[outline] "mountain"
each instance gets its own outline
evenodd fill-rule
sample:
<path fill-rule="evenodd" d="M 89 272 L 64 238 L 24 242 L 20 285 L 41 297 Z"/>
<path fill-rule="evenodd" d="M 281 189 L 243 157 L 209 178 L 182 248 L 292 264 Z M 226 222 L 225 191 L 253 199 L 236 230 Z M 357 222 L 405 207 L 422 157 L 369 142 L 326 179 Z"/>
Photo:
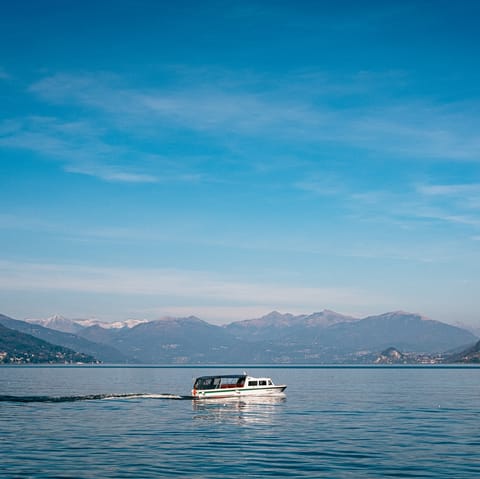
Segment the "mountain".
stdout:
<path fill-rule="evenodd" d="M 473 334 L 477 337 L 480 337 L 480 326 L 466 323 L 460 321 L 456 321 L 452 324 L 461 328 L 471 332 Z"/>
<path fill-rule="evenodd" d="M 359 319 L 326 310 L 319 313 L 298 316 L 273 312 L 260 318 L 232 323 L 224 327 L 240 340 L 247 342 L 258 342 L 264 357 L 269 353 L 268 359 L 274 362 L 287 363 L 309 362 L 314 363 L 343 363 L 374 362 L 380 353 L 394 344 L 403 351 L 429 354 L 438 353 L 471 344 L 477 339 L 473 334 L 461 328 L 428 319 L 419 315 L 400 311 Z"/>
<path fill-rule="evenodd" d="M 298 344 L 317 344 L 321 346 L 346 351 L 351 351 L 364 349 L 382 351 L 394 343 L 403 350 L 440 351 L 474 342 L 475 336 L 464 329 L 428 319 L 419 315 L 400 311 L 359 319 L 343 315 L 327 310 L 309 315 L 300 315 L 282 314 L 275 311 L 261 318 L 235 322 L 224 327 L 239 339 L 250 341 L 262 340 L 267 341 L 282 340 Z"/>
<path fill-rule="evenodd" d="M 479 340 L 474 335 L 464 329 L 407 312 L 397 311 L 360 319 L 325 310 L 311 314 L 296 315 L 274 311 L 262 317 L 233 323 L 223 326 L 213 325 L 193 316 L 182 318 L 166 318 L 154 321 L 134 320 L 116 322 L 115 327 L 107 327 L 96 320 L 87 320 L 76 334 L 66 333 L 0 316 L 0 324 L 35 336 L 50 342 L 95 356 L 105 362 L 119 362 L 181 364 L 220 364 L 242 363 L 246 364 L 331 363 L 372 363 L 394 344 L 408 363 L 436 361 L 441 357 L 447 357 L 445 351 L 462 351 Z M 394 359 L 391 355 L 384 355 L 387 362 Z M 51 321 L 51 326 L 58 326 L 60 321 Z"/>
<path fill-rule="evenodd" d="M 402 353 L 395 348 L 391 347 L 379 353 L 381 354 L 374 360 L 374 364 L 403 364 L 408 363 L 407 356 Z"/>
<path fill-rule="evenodd" d="M 79 333 L 85 338 L 107 344 L 123 352 L 137 362 L 146 363 L 177 363 L 222 362 L 231 360 L 235 357 L 236 341 L 230 334 L 221 327 L 210 324 L 198 318 L 192 316 L 185 318 L 168 318 L 139 324 L 131 328 L 111 329 L 106 329 L 96 326 L 84 329 Z"/>
<path fill-rule="evenodd" d="M 36 319 L 30 318 L 25 320 L 25 322 L 42 326 L 51 329 L 67 333 L 76 333 L 80 331 L 83 327 L 74 320 L 68 319 L 60 315 L 55 315 L 46 319 Z"/>
<path fill-rule="evenodd" d="M 358 321 L 356 318 L 339 314 L 329 310 L 324 310 L 308 315 L 293 315 L 288 313 L 284 314 L 274 311 L 260 318 L 234 322 L 224 326 L 226 330 L 233 334 L 236 338 L 249 341 L 254 340 L 266 341 L 279 340 L 285 340 L 299 342 L 312 340 L 312 334 L 316 336 L 323 329 L 338 323 L 347 323 Z"/>
<path fill-rule="evenodd" d="M 427 353 L 441 352 L 475 342 L 476 338 L 473 334 L 460 328 L 426 318 L 419 315 L 401 311 L 397 311 L 375 316 L 371 316 L 352 323 L 340 323 L 326 329 L 322 337 L 322 342 L 336 348 L 341 352 L 350 352 L 363 350 L 376 351 L 381 351 L 389 347 L 393 344 L 402 351 L 413 351 Z"/>
<path fill-rule="evenodd" d="M 113 329 L 132 328 L 140 324 L 150 322 L 146 320 L 130 319 L 122 321 L 109 322 L 105 322 L 97 319 L 80 319 L 76 320 L 73 320 L 76 324 L 84 328 L 92 326 L 96 326 L 100 327 L 104 329 Z"/>
<path fill-rule="evenodd" d="M 447 357 L 445 362 L 454 363 L 480 363 L 480 340 L 472 346 L 459 353 L 453 354 Z"/>
<path fill-rule="evenodd" d="M 0 324 L 0 364 L 24 364 L 53 363 L 92 363 L 96 362 L 95 358 L 86 354 L 78 353 L 70 349 L 51 344 L 35 337 L 15 330 L 10 329 Z"/>
<path fill-rule="evenodd" d="M 46 319 L 26 319 L 25 321 L 32 324 L 37 324 L 47 328 L 63 332 L 76 334 L 85 328 L 96 326 L 106 329 L 120 329 L 125 327 L 130 328 L 149 321 L 143 320 L 139 320 L 133 319 L 108 323 L 95 319 L 69 319 L 59 315 L 55 315 Z"/>
<path fill-rule="evenodd" d="M 16 320 L 0 314 L 0 324 L 8 328 L 25 333 L 56 345 L 89 355 L 93 356 L 100 361 L 112 363 L 121 363 L 128 362 L 129 358 L 119 351 L 107 345 L 94 343 L 76 335 L 71 333 L 66 333 L 47 328 L 37 324 L 33 324 L 22 321 Z"/>

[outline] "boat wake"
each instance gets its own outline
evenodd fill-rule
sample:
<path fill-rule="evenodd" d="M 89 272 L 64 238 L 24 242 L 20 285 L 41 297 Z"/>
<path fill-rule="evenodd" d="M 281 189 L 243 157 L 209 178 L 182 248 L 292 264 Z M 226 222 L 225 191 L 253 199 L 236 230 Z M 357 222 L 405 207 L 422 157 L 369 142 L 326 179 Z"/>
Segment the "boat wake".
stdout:
<path fill-rule="evenodd" d="M 179 400 L 192 399 L 192 397 L 172 394 L 157 394 L 135 393 L 128 393 L 124 394 L 97 394 L 74 396 L 22 396 L 0 395 L 0 402 L 27 403 L 51 403 L 70 402 L 96 400 L 134 399 L 162 399 Z"/>

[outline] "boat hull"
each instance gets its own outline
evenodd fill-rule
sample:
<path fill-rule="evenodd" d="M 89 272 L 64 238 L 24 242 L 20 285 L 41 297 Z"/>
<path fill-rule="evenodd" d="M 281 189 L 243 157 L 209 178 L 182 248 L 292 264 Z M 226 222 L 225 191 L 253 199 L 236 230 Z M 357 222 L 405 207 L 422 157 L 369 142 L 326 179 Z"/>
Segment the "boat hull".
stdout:
<path fill-rule="evenodd" d="M 246 387 L 223 389 L 217 389 L 195 390 L 192 391 L 192 395 L 193 399 L 217 399 L 241 397 L 266 396 L 274 396 L 283 395 L 283 391 L 286 389 L 286 385 L 270 385 L 272 386 L 260 387 Z"/>

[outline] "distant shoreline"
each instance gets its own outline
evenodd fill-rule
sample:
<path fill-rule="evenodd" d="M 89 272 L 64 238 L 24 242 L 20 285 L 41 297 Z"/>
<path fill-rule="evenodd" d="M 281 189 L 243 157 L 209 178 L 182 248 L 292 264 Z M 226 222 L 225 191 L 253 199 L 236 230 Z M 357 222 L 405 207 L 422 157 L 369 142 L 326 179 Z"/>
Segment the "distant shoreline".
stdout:
<path fill-rule="evenodd" d="M 91 369 L 95 368 L 110 369 L 209 369 L 303 369 L 480 369 L 480 364 L 381 364 L 343 365 L 327 364 L 323 365 L 317 364 L 286 364 L 282 365 L 276 364 L 252 365 L 246 364 L 236 365 L 214 364 L 200 364 L 185 365 L 163 364 L 154 365 L 150 364 L 49 364 L 1 364 L 0 368 L 79 368 Z"/>

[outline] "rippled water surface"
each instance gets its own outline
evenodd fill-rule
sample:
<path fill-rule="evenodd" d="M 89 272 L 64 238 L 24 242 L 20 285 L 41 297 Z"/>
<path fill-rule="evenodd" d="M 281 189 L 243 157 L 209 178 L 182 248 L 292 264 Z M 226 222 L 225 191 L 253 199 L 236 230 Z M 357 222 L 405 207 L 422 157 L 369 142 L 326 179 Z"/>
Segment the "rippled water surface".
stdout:
<path fill-rule="evenodd" d="M 287 383 L 286 398 L 198 402 L 182 397 L 189 394 L 193 376 L 242 372 L 244 368 L 84 367 L 2 367 L 0 371 L 0 478 L 138 478 L 183 477 L 201 478 L 252 477 L 382 478 L 387 477 L 469 478 L 480 477 L 480 368 L 249 368 L 250 375 L 270 375 L 276 383 Z"/>

